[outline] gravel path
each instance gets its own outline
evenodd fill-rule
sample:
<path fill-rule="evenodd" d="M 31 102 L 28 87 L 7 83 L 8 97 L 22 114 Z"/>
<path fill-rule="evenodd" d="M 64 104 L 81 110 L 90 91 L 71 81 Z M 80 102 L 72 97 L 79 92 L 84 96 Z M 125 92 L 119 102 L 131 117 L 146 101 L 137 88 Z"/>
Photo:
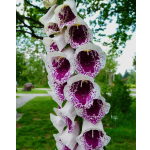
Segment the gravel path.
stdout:
<path fill-rule="evenodd" d="M 32 99 L 37 96 L 51 96 L 48 94 L 16 94 L 16 96 L 20 96 L 20 97 L 16 99 L 16 108 L 18 108 L 24 105 L 24 104 Z"/>

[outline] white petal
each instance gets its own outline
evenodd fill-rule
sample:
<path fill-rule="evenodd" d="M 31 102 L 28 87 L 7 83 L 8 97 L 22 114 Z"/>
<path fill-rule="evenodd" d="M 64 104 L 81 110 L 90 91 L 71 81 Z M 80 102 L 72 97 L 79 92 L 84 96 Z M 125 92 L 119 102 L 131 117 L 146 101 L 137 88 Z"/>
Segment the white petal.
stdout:
<path fill-rule="evenodd" d="M 47 91 L 50 96 L 52 96 L 52 98 L 61 108 L 62 106 L 62 104 L 63 102 L 59 100 L 59 99 L 54 91 Z"/>
<path fill-rule="evenodd" d="M 45 15 L 40 18 L 39 21 L 44 25 L 51 19 L 54 14 L 54 11 L 57 5 L 53 5 L 48 11 Z"/>
<path fill-rule="evenodd" d="M 78 145 L 77 149 L 75 150 L 85 150 L 84 146 Z"/>
<path fill-rule="evenodd" d="M 64 29 L 62 32 L 57 34 L 53 39 L 53 42 L 54 40 L 57 45 L 60 51 L 65 47 L 67 43 L 66 42 L 64 37 L 65 31 Z"/>
<path fill-rule="evenodd" d="M 74 52 L 74 49 L 72 47 L 68 47 L 62 50 L 62 52 L 66 54 L 68 59 L 73 59 L 74 55 L 73 56 Z"/>
<path fill-rule="evenodd" d="M 64 128 L 66 125 L 64 121 L 58 116 L 56 116 L 52 114 L 50 114 L 50 119 L 52 122 L 54 126 L 59 132 L 60 133 L 62 133 Z"/>
<path fill-rule="evenodd" d="M 60 116 L 62 119 L 66 116 L 71 120 L 73 125 L 74 125 L 74 120 L 76 116 L 75 108 L 72 106 L 71 102 L 67 101 L 64 107 L 61 109 L 54 108 L 54 110 L 58 116 Z"/>
<path fill-rule="evenodd" d="M 80 130 L 78 122 L 75 121 L 74 131 L 72 133 L 68 133 L 68 128 L 60 135 L 59 136 L 59 137 L 63 143 L 64 144 L 69 148 L 72 150 L 73 150 L 77 142 L 76 143 L 76 138 L 79 134 L 79 128 Z"/>

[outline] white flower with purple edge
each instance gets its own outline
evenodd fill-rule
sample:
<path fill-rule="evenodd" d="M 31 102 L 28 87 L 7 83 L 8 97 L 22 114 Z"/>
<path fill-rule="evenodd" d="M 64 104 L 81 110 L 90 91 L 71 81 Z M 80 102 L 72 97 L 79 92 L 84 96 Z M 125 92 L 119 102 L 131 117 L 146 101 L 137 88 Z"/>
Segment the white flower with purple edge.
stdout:
<path fill-rule="evenodd" d="M 54 126 L 59 132 L 61 134 L 62 133 L 64 128 L 66 125 L 66 123 L 58 116 L 56 116 L 52 114 L 50 114 L 50 119 Z"/>
<path fill-rule="evenodd" d="M 110 108 L 110 104 L 105 101 L 105 98 L 100 95 L 98 99 L 93 99 L 93 103 L 90 108 L 86 109 L 81 109 L 83 108 L 79 109 L 75 108 L 77 115 L 80 116 L 94 124 L 94 125 L 102 119 L 105 115 L 106 114 L 108 113 Z"/>
<path fill-rule="evenodd" d="M 56 8 L 54 12 L 55 12 L 55 16 L 58 23 L 61 28 L 63 28 L 65 26 L 72 26 L 74 23 L 76 19 L 77 14 L 77 10 L 75 1 L 73 0 L 67 0 L 65 1 L 64 1 L 62 5 L 60 5 Z"/>
<path fill-rule="evenodd" d="M 67 101 L 64 107 L 60 109 L 54 108 L 55 113 L 59 116 L 60 116 L 63 121 L 65 122 L 68 127 L 68 133 L 73 132 L 74 131 L 74 127 L 75 123 L 74 120 L 76 116 L 75 108 L 72 106 L 71 102 Z"/>
<path fill-rule="evenodd" d="M 64 90 L 63 92 L 65 85 L 68 83 L 66 82 L 65 82 L 61 84 L 60 84 L 53 80 L 53 79 L 49 74 L 48 79 L 49 80 L 48 83 L 52 91 L 54 91 L 57 96 L 60 102 L 61 101 L 65 101 L 66 100 L 64 96 Z"/>
<path fill-rule="evenodd" d="M 89 150 L 89 149 L 91 150 L 98 149 L 102 148 L 108 144 L 111 138 L 108 136 L 106 134 L 103 129 L 103 126 L 101 121 L 100 121 L 95 125 L 94 125 L 90 122 L 86 120 L 84 120 L 82 127 L 82 131 L 81 133 L 76 139 L 79 145 L 80 145 L 84 146 L 85 150 Z"/>
<path fill-rule="evenodd" d="M 62 30 L 59 26 L 55 18 L 55 14 L 54 14 L 51 19 L 44 24 L 44 28 L 43 33 L 46 33 L 47 36 L 49 36 L 56 33 L 62 32 Z"/>
<path fill-rule="evenodd" d="M 76 75 L 72 77 L 67 81 L 67 85 L 64 88 L 64 94 L 66 99 L 72 103 L 74 107 L 79 108 L 90 108 L 90 107 L 93 103 L 93 99 L 95 99 L 99 97 L 100 95 L 100 88 L 97 83 L 94 82 L 94 79 L 88 76 L 84 75 Z"/>
<path fill-rule="evenodd" d="M 67 27 L 67 30 L 65 32 L 65 38 L 66 42 L 71 44 L 71 47 L 76 48 L 79 46 L 86 44 L 93 40 L 93 36 L 92 31 L 84 21 L 81 17 L 77 16 L 77 18 L 75 22 L 71 27 Z"/>
<path fill-rule="evenodd" d="M 46 61 L 46 68 L 48 68 L 48 70 L 47 70 L 49 74 L 53 77 L 53 81 L 54 80 L 60 84 L 61 84 L 67 81 L 74 72 L 73 61 L 72 59 L 69 59 L 66 54 L 62 52 L 53 52 L 49 54 L 47 54 Z"/>
<path fill-rule="evenodd" d="M 82 74 L 87 75 L 91 77 L 95 77 L 99 72 L 99 70 L 104 68 L 106 63 L 106 55 L 99 46 L 95 45 L 91 43 L 90 43 L 83 45 L 77 48 L 75 53 L 74 56 L 74 64 L 75 68 L 79 74 Z"/>
<path fill-rule="evenodd" d="M 54 38 L 46 37 L 43 38 L 43 43 L 45 46 L 45 48 L 47 52 L 48 53 L 56 51 L 60 51 L 65 47 L 67 43 L 65 42 L 64 35 L 64 31 L 62 31 L 62 32 L 57 34 Z"/>
<path fill-rule="evenodd" d="M 59 150 L 76 150 L 76 146 L 77 142 L 76 143 L 76 138 L 79 134 L 80 127 L 79 126 L 78 122 L 75 121 L 74 131 L 72 133 L 68 133 L 68 128 L 61 134 L 57 133 L 59 134 L 53 134 L 54 137 L 56 141 L 56 145 L 58 149 Z"/>

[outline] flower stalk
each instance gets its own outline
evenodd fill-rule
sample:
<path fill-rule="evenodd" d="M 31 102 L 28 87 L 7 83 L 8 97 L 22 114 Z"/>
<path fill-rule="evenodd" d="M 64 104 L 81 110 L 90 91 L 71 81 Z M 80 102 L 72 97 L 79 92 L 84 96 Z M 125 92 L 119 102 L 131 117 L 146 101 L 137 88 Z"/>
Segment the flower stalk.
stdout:
<path fill-rule="evenodd" d="M 47 13 L 42 17 L 41 16 L 40 21 L 44 26 L 43 32 L 48 36 L 53 34 L 55 36 L 52 38 L 48 37 L 44 37 L 43 41 L 47 53 L 46 56 L 41 54 L 47 70 L 48 74 L 48 83 L 52 91 L 49 92 L 49 95 L 52 96 L 53 100 L 57 102 L 59 108 L 53 108 L 57 116 L 50 114 L 50 119 L 53 124 L 59 133 L 53 135 L 56 142 L 56 146 L 58 150 L 103 150 L 104 146 L 108 144 L 111 138 L 107 136 L 103 128 L 101 120 L 109 111 L 110 107 L 110 104 L 106 102 L 105 98 L 101 96 L 100 88 L 98 84 L 94 82 L 94 78 L 100 70 L 104 68 L 106 63 L 106 56 L 100 47 L 91 43 L 93 39 L 93 35 L 92 31 L 80 16 L 77 15 L 77 10 L 74 0 L 67 0 L 61 3 L 54 0 L 43 0 L 43 5 L 47 8 L 51 7 Z M 62 104 L 66 101 L 65 105 Z"/>

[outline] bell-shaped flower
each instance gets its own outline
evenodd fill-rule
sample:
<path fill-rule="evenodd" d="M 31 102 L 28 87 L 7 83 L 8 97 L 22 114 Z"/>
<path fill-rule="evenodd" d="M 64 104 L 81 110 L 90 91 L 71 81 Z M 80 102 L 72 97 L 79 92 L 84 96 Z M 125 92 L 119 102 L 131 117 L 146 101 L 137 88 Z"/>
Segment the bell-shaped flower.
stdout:
<path fill-rule="evenodd" d="M 53 81 L 54 80 L 60 84 L 61 84 L 67 81 L 74 72 L 73 61 L 73 59 L 70 59 L 70 52 L 68 56 L 67 57 L 66 53 L 60 52 L 53 52 L 49 54 L 47 54 L 46 61 L 46 65 L 48 69 L 49 70 L 47 70 L 49 74 L 53 77 Z M 70 48 L 69 52 L 70 51 L 72 50 L 72 53 L 74 53 L 74 50 Z"/>
<path fill-rule="evenodd" d="M 54 91 L 57 96 L 60 102 L 61 101 L 65 101 L 66 100 L 64 96 L 64 90 L 63 92 L 65 85 L 68 83 L 66 82 L 65 82 L 61 84 L 60 84 L 53 80 L 52 76 L 48 75 L 48 81 L 49 79 L 48 83 L 52 91 Z"/>
<path fill-rule="evenodd" d="M 56 141 L 56 145 L 58 149 L 59 150 L 76 150 L 76 146 L 77 142 L 76 143 L 76 138 L 79 134 L 79 130 L 80 130 L 78 122 L 75 121 L 74 131 L 72 133 L 68 133 L 68 129 L 69 131 L 68 127 L 62 134 L 55 134 L 53 135 Z"/>
<path fill-rule="evenodd" d="M 65 42 L 64 35 L 65 32 L 63 30 L 62 32 L 57 34 L 54 38 L 46 37 L 43 38 L 43 43 L 45 46 L 47 53 L 56 51 L 60 51 L 65 47 L 67 43 Z"/>
<path fill-rule="evenodd" d="M 105 66 L 106 61 L 106 57 L 105 53 L 103 53 L 102 49 L 98 46 L 91 43 L 89 43 L 84 45 L 83 45 L 77 48 L 75 53 L 74 56 L 74 64 L 75 68 L 79 74 L 82 74 L 87 75 L 93 77 L 95 77 L 99 72 L 99 70 L 104 68 Z"/>
<path fill-rule="evenodd" d="M 54 91 L 47 91 L 48 93 L 57 104 L 61 107 L 62 107 L 62 105 L 63 101 L 60 101 L 58 97 Z"/>
<path fill-rule="evenodd" d="M 93 102 L 93 99 L 95 99 L 99 97 L 100 95 L 100 87 L 95 83 L 93 78 L 85 75 L 76 75 L 72 77 L 67 81 L 67 84 L 64 89 L 64 93 L 65 97 L 68 101 L 71 101 L 74 107 L 79 108 L 90 108 Z"/>
<path fill-rule="evenodd" d="M 101 120 L 105 115 L 106 114 L 108 113 L 110 108 L 110 104 L 106 102 L 105 103 L 105 98 L 100 95 L 98 99 L 94 99 L 93 102 L 93 103 L 90 108 L 86 109 L 77 109 L 77 108 L 75 109 L 78 116 L 80 116 L 94 124 L 95 124 Z"/>
<path fill-rule="evenodd" d="M 56 1 L 58 0 L 43 0 L 43 4 L 47 10 L 49 7 L 51 7 L 58 2 Z"/>
<path fill-rule="evenodd" d="M 74 24 L 75 25 L 70 26 L 72 27 L 67 27 L 67 30 L 65 32 L 65 38 L 66 42 L 71 44 L 71 47 L 76 48 L 79 46 L 86 44 L 93 40 L 93 36 L 92 31 L 84 21 L 85 20 L 81 19 L 78 15 L 77 18 Z"/>
<path fill-rule="evenodd" d="M 56 33 L 62 32 L 62 30 L 59 26 L 55 18 L 55 13 L 52 18 L 46 23 L 44 24 L 44 28 L 43 33 L 46 33 L 47 36 L 49 36 Z"/>
<path fill-rule="evenodd" d="M 39 21 L 44 25 L 53 17 L 55 8 L 58 6 L 56 4 L 52 6 L 45 15 L 40 18 Z"/>
<path fill-rule="evenodd" d="M 77 14 L 77 10 L 75 1 L 73 0 L 65 0 L 63 4 L 58 6 L 55 10 L 55 13 L 56 19 L 60 27 L 63 28 L 65 26 L 72 26 L 74 23 L 76 19 Z"/>
<path fill-rule="evenodd" d="M 75 131 L 74 130 L 75 123 L 74 120 L 76 116 L 75 108 L 72 106 L 71 102 L 67 101 L 64 107 L 61 109 L 54 108 L 55 113 L 59 116 L 60 116 L 63 121 L 65 122 L 68 127 L 68 133 Z"/>
<path fill-rule="evenodd" d="M 90 150 L 98 149 L 102 148 L 108 144 L 111 138 L 108 136 L 106 134 L 103 129 L 103 126 L 101 121 L 100 121 L 95 125 L 94 125 L 88 121 L 86 120 L 84 120 L 82 128 L 82 132 L 81 133 L 76 139 L 79 145 L 80 145 L 84 146 L 85 150 L 87 150 L 92 149 Z"/>
<path fill-rule="evenodd" d="M 66 125 L 64 121 L 58 116 L 56 116 L 52 114 L 50 114 L 50 119 L 54 126 L 59 132 L 61 134 L 62 133 L 64 128 Z"/>

